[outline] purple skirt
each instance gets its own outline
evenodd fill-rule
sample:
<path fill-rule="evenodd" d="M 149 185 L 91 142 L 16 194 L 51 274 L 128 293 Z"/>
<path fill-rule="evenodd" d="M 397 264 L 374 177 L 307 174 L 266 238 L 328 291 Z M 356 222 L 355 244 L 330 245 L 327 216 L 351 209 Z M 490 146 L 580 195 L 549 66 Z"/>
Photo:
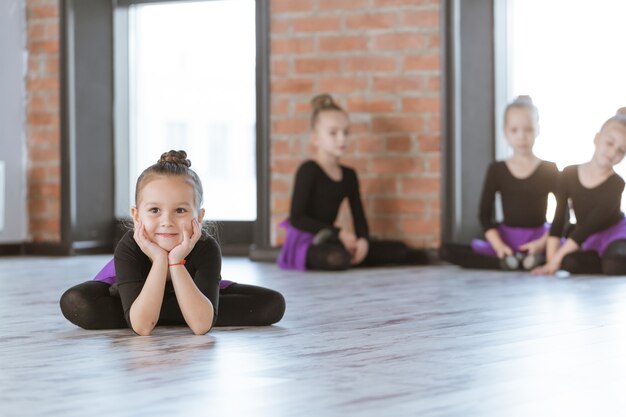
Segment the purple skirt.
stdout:
<path fill-rule="evenodd" d="M 601 257 L 609 245 L 616 240 L 622 239 L 626 239 L 626 217 L 614 225 L 604 230 L 591 235 L 582 243 L 581 248 L 583 250 L 592 250 L 597 252 Z"/>
<path fill-rule="evenodd" d="M 538 239 L 549 231 L 550 225 L 546 223 L 540 227 L 530 228 L 510 227 L 503 224 L 500 224 L 497 229 L 503 242 L 509 246 L 514 251 L 520 251 L 520 246 L 534 240 Z M 481 255 L 496 257 L 497 255 L 490 243 L 485 240 L 475 239 L 471 241 L 471 246 L 474 252 Z"/>
<path fill-rule="evenodd" d="M 99 281 L 104 282 L 111 285 L 116 283 L 116 275 L 114 263 L 114 259 L 111 259 L 93 279 L 95 281 Z M 221 280 L 219 284 L 219 290 L 224 289 L 234 283 L 231 281 L 225 280 Z"/>
<path fill-rule="evenodd" d="M 286 238 L 277 261 L 278 266 L 283 269 L 299 270 L 302 271 L 306 270 L 306 260 L 307 252 L 312 243 L 314 236 L 312 233 L 302 231 L 292 226 L 287 219 L 280 224 L 280 226 L 286 229 Z"/>

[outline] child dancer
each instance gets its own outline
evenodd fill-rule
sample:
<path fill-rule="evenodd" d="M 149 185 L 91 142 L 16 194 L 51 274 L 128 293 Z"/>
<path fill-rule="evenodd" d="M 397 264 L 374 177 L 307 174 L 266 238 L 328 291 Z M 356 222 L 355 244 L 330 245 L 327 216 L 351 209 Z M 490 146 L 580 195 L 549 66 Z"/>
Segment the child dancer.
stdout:
<path fill-rule="evenodd" d="M 493 162 L 488 168 L 481 196 L 479 218 L 484 232 L 485 240 L 474 239 L 470 247 L 450 244 L 442 247 L 442 257 L 451 262 L 467 268 L 503 269 L 512 270 L 520 267 L 529 270 L 543 262 L 548 230 L 546 217 L 548 194 L 555 191 L 558 169 L 554 163 L 540 160 L 533 152 L 534 143 L 538 133 L 538 111 L 529 96 L 520 96 L 506 107 L 504 118 L 504 132 L 507 140 L 513 151 L 512 156 L 506 160 Z M 500 193 L 504 218 L 502 224 L 495 221 L 495 201 L 496 193 Z"/>
<path fill-rule="evenodd" d="M 424 251 L 409 248 L 403 242 L 391 241 L 370 240 L 368 226 L 362 205 L 357 174 L 352 168 L 339 163 L 345 151 L 350 130 L 350 124 L 347 113 L 326 93 L 312 99 L 311 140 L 317 150 L 315 159 L 304 162 L 297 171 L 293 190 L 289 220 L 281 223 L 287 230 L 287 235 L 278 260 L 278 265 L 284 269 L 311 270 L 344 270 L 352 266 L 368 266 L 388 264 L 425 264 L 429 259 Z M 334 226 L 340 205 L 345 198 L 348 199 L 352 215 L 355 233 Z"/>
<path fill-rule="evenodd" d="M 611 118 L 604 123 L 594 140 L 595 151 L 590 161 L 580 165 L 569 166 L 564 169 L 559 178 L 557 190 L 557 208 L 547 245 L 547 262 L 544 266 L 534 269 L 533 274 L 553 274 L 560 268 L 575 274 L 590 274 L 603 273 L 609 275 L 626 275 L 626 221 L 621 210 L 621 198 L 625 184 L 623 179 L 614 171 L 614 167 L 623 160 L 626 150 L 626 108 L 622 108 Z M 576 224 L 570 226 L 568 216 L 571 208 L 575 212 Z M 561 237 L 567 238 L 561 246 Z"/>
<path fill-rule="evenodd" d="M 202 185 L 184 151 L 170 151 L 163 154 L 157 163 L 144 170 L 137 181 L 134 206 L 131 210 L 135 229 L 126 233 L 117 246 L 114 257 L 94 279 L 71 288 L 64 293 L 60 301 L 61 310 L 68 320 L 84 329 L 109 329 L 129 327 L 140 335 L 149 335 L 155 326 L 161 324 L 187 325 L 196 335 L 207 333 L 213 325 L 233 326 L 268 325 L 279 321 L 284 313 L 285 303 L 281 294 L 268 289 L 221 280 L 221 253 L 217 242 L 200 228 L 204 214 Z"/>

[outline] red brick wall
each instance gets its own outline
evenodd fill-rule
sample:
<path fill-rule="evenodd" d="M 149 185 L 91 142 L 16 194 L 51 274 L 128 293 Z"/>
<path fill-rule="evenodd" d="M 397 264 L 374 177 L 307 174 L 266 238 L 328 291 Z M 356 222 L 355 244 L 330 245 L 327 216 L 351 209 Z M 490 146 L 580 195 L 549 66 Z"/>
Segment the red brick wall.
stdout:
<path fill-rule="evenodd" d="M 311 97 L 322 92 L 330 92 L 349 113 L 352 121 L 352 143 L 344 162 L 356 168 L 359 174 L 364 203 L 372 234 L 382 237 L 402 239 L 416 246 L 433 248 L 439 245 L 440 225 L 440 77 L 439 0 L 272 0 L 271 21 L 271 167 L 272 243 L 281 243 L 285 234 L 276 224 L 288 216 L 293 175 L 298 165 L 313 154 L 308 135 Z M 349 220 L 344 211 L 342 221 Z"/>
<path fill-rule="evenodd" d="M 293 176 L 299 163 L 313 154 L 308 142 L 309 99 L 316 94 L 329 91 L 349 111 L 353 125 L 353 144 L 345 161 L 359 171 L 365 207 L 373 235 L 398 238 L 422 247 L 436 247 L 439 242 L 440 135 L 439 130 L 440 77 L 439 0 L 271 0 L 271 139 L 272 241 L 279 244 L 284 236 L 276 224 L 287 216 Z M 59 59 L 59 0 L 27 0 L 28 55 L 27 94 L 27 128 L 30 236 L 33 241 L 60 241 Z"/>
<path fill-rule="evenodd" d="M 28 190 L 29 234 L 32 241 L 44 241 L 55 242 L 60 241 L 60 173 L 59 62 L 59 0 L 26 0 L 28 67 L 26 82 L 27 141 L 28 159 Z"/>

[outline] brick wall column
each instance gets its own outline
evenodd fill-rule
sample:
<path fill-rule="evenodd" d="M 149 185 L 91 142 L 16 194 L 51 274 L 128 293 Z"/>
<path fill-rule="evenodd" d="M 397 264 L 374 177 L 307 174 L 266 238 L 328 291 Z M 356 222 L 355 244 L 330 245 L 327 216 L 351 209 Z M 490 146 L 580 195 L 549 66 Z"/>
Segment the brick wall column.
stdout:
<path fill-rule="evenodd" d="M 314 154 L 308 142 L 309 132 L 310 98 L 322 92 L 331 93 L 349 113 L 352 123 L 352 142 L 344 161 L 358 170 L 365 208 L 373 235 L 401 239 L 416 246 L 433 248 L 439 246 L 440 156 L 440 77 L 439 0 L 272 0 L 271 7 L 271 170 L 272 242 L 281 244 L 284 234 L 276 225 L 288 216 L 293 177 L 298 165 Z"/>
<path fill-rule="evenodd" d="M 28 202 L 30 239 L 37 242 L 60 242 L 61 219 L 60 212 L 60 140 L 59 93 L 60 89 L 59 72 L 59 0 L 26 0 L 28 71 L 26 77 L 26 93 L 28 169 Z"/>

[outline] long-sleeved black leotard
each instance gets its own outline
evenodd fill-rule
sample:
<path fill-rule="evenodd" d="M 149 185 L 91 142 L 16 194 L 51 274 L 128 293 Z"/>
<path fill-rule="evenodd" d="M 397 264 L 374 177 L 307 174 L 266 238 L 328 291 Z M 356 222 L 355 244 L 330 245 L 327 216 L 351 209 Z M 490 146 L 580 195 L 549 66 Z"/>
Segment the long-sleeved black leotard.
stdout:
<path fill-rule="evenodd" d="M 352 168 L 341 165 L 342 178 L 338 182 L 329 177 L 315 161 L 310 160 L 303 163 L 296 173 L 289 220 L 291 226 L 302 231 L 315 234 L 324 229 L 334 230 L 334 238 L 325 243 L 312 245 L 306 251 L 306 269 L 339 270 L 351 267 L 351 255 L 338 239 L 339 229 L 334 226 L 342 200 L 348 199 L 353 220 L 355 235 L 360 238 L 368 239 L 369 248 L 366 258 L 358 265 L 369 266 L 391 264 L 423 264 L 428 262 L 428 256 L 424 251 L 410 248 L 401 241 L 369 239 L 369 230 L 361 199 L 357 174 Z M 294 248 L 287 248 L 288 252 Z"/>
<path fill-rule="evenodd" d="M 624 215 L 621 209 L 621 198 L 625 185 L 624 180 L 617 174 L 612 175 L 600 184 L 592 188 L 588 188 L 582 185 L 579 178 L 579 165 L 573 165 L 565 168 L 559 176 L 556 195 L 557 201 L 557 206 L 554 219 L 550 231 L 550 236 L 557 237 L 570 237 L 580 246 L 590 235 L 606 229 L 623 219 Z M 573 209 L 576 219 L 575 225 L 569 224 L 569 208 Z"/>
<path fill-rule="evenodd" d="M 342 178 L 338 182 L 329 177 L 315 161 L 310 160 L 303 163 L 297 171 L 293 191 L 289 221 L 295 228 L 314 234 L 325 228 L 333 229 L 337 234 L 339 230 L 334 225 L 340 205 L 344 198 L 348 198 L 353 220 L 356 237 L 369 238 L 369 231 L 361 200 L 357 175 L 355 171 L 351 168 L 341 165 Z"/>
<path fill-rule="evenodd" d="M 495 215 L 495 196 L 498 191 L 501 196 L 503 215 L 503 224 L 512 227 L 525 227 L 529 228 L 542 226 L 546 222 L 547 198 L 550 192 L 555 193 L 558 173 L 558 169 L 553 162 L 542 161 L 529 177 L 519 179 L 513 175 L 504 161 L 497 161 L 491 163 L 486 174 L 481 197 L 479 213 L 479 218 L 484 231 L 497 227 Z"/>
<path fill-rule="evenodd" d="M 141 292 L 153 264 L 148 257 L 140 248 L 133 238 L 133 232 L 129 231 L 122 238 L 116 248 L 114 257 L 117 285 L 127 324 L 132 328 L 130 321 L 130 308 Z M 204 240 L 199 240 L 186 258 L 185 267 L 199 290 L 209 299 L 213 306 L 214 312 L 214 322 L 217 318 L 221 264 L 221 252 L 218 244 L 211 236 Z M 163 322 L 179 323 L 184 321 L 171 281 L 167 281 L 160 314 L 159 320 Z"/>

